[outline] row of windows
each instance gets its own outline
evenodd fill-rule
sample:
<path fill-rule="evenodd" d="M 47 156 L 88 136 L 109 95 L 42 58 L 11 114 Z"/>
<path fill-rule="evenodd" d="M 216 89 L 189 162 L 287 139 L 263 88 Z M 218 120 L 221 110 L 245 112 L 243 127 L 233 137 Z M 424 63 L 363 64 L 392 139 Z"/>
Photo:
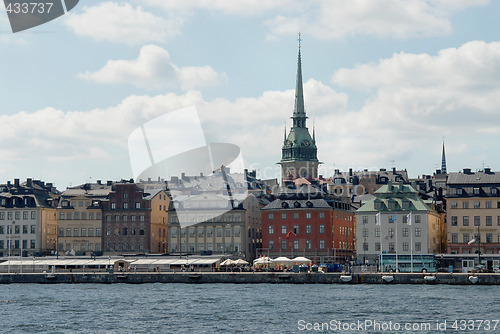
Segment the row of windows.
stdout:
<path fill-rule="evenodd" d="M 287 250 L 289 244 L 288 240 L 281 240 L 280 243 L 280 249 L 283 250 Z M 291 243 L 293 250 L 300 250 L 300 244 L 299 240 L 293 240 Z M 305 240 L 305 245 L 304 245 L 306 250 L 311 250 L 312 248 L 312 240 Z M 318 249 L 325 249 L 325 240 L 318 240 Z M 268 246 L 269 250 L 274 250 L 275 248 L 275 244 L 273 240 L 269 240 L 268 242 Z"/>
<path fill-rule="evenodd" d="M 145 235 L 145 229 L 141 227 L 138 231 L 135 227 L 126 228 L 128 227 L 119 228 L 117 227 L 112 230 L 111 228 L 106 228 L 106 236 L 111 236 L 113 231 L 113 236 L 126 236 L 128 235 L 133 236 L 137 235 L 141 236 Z"/>
<path fill-rule="evenodd" d="M 474 187 L 473 190 L 473 194 L 476 195 L 480 195 L 481 193 L 481 189 L 483 188 L 478 187 Z M 498 189 L 492 187 L 490 190 L 490 194 L 493 195 L 498 195 L 499 193 Z M 462 195 L 464 194 L 464 190 L 461 188 L 457 188 L 456 190 L 456 194 L 458 195 Z"/>
<path fill-rule="evenodd" d="M 402 236 L 405 237 L 409 237 L 410 233 L 409 231 L 410 229 L 406 227 L 402 229 Z M 422 232 L 421 228 L 414 228 L 414 236 L 417 237 L 421 237 L 422 233 Z M 362 231 L 362 235 L 363 237 L 367 237 L 369 236 L 369 232 L 368 228 L 363 228 Z M 388 231 L 388 237 L 393 237 L 395 234 L 395 229 L 393 228 L 389 228 Z M 374 236 L 376 237 L 380 237 L 380 228 L 375 228 L 374 232 Z"/>
<path fill-rule="evenodd" d="M 485 219 L 485 225 L 488 226 L 492 226 L 493 224 L 493 217 L 491 216 L 486 216 Z M 474 226 L 480 226 L 481 224 L 481 216 L 474 216 Z M 469 226 L 469 216 L 463 216 L 462 219 L 462 225 L 465 226 Z M 452 216 L 451 219 L 451 225 L 453 226 L 457 226 L 458 224 L 458 217 L 456 216 Z M 497 216 L 497 226 L 500 226 L 500 216 Z"/>
<path fill-rule="evenodd" d="M 421 215 L 414 215 L 412 219 L 412 224 L 413 222 L 417 224 L 421 223 Z M 397 216 L 396 214 L 396 218 L 394 221 L 394 216 L 389 215 L 388 217 L 387 215 L 387 221 L 388 223 L 392 223 L 397 222 Z M 404 224 L 408 223 L 408 218 L 406 214 L 403 214 L 402 217 L 402 223 Z M 368 224 L 369 220 L 368 216 L 362 216 L 362 223 L 364 224 Z M 373 218 L 373 223 L 376 223 L 376 217 Z"/>
<path fill-rule="evenodd" d="M 233 214 L 226 214 L 222 216 L 217 216 L 214 214 L 197 214 L 199 215 L 192 214 L 184 215 L 180 215 L 178 219 L 179 219 L 181 223 L 189 222 L 190 223 L 198 223 L 207 221 L 210 222 L 238 222 L 242 221 L 241 218 L 241 214 L 237 213 Z M 173 215 L 171 222 L 177 222 L 177 218 Z"/>
<path fill-rule="evenodd" d="M 137 246 L 137 243 L 133 241 L 129 241 L 119 242 L 118 241 L 113 243 L 109 242 L 105 242 L 105 250 L 109 252 L 112 248 L 115 251 L 134 251 L 138 249 L 138 250 L 142 251 L 145 249 L 144 246 L 144 242 L 139 242 Z"/>
<path fill-rule="evenodd" d="M 487 233 L 485 234 L 486 238 L 486 240 L 480 240 L 480 235 L 476 233 L 472 235 L 475 240 L 475 242 L 482 241 L 480 242 L 492 243 L 493 241 L 493 233 Z M 463 233 L 462 236 L 462 242 L 464 243 L 468 243 L 471 241 L 470 237 L 471 237 L 469 233 Z M 452 240 L 450 241 L 453 243 L 458 243 L 458 233 L 452 233 L 451 236 Z M 497 242 L 499 242 L 500 244 L 500 233 L 498 233 L 497 238 Z"/>
<path fill-rule="evenodd" d="M 119 216 L 121 215 L 114 215 L 114 217 L 111 215 L 106 215 L 106 221 L 109 222 L 114 221 L 118 222 L 120 221 L 127 222 L 129 218 L 129 216 L 127 215 Z M 129 220 L 133 222 L 138 220 L 136 215 L 131 215 Z M 145 216 L 143 215 L 139 215 L 139 221 L 143 222 L 144 220 L 145 222 Z"/>
<path fill-rule="evenodd" d="M 59 215 L 59 220 L 73 220 L 71 219 L 80 220 L 87 220 L 87 217 L 88 217 L 89 220 L 93 220 L 95 219 L 99 220 L 103 218 L 100 212 L 90 212 L 89 211 L 88 216 L 87 215 L 87 212 L 81 212 L 81 216 L 79 212 L 74 212 L 74 216 L 71 212 L 60 212 Z"/>
<path fill-rule="evenodd" d="M 288 218 L 288 213 L 281 213 L 280 218 L 281 216 L 281 220 L 287 220 Z M 294 212 L 292 215 L 293 219 L 297 220 L 298 218 L 299 220 L 299 214 L 298 212 Z M 307 219 L 311 219 L 312 217 L 312 213 L 310 212 L 306 212 L 305 214 L 305 218 Z M 324 219 L 325 217 L 325 213 L 323 212 L 319 212 L 318 214 L 318 218 L 320 219 Z M 274 220 L 274 213 L 269 213 L 268 215 L 268 219 L 270 220 Z"/>
<path fill-rule="evenodd" d="M 325 233 L 325 226 L 324 224 L 320 224 L 319 226 L 318 224 L 318 231 L 321 235 Z M 292 231 L 291 231 L 294 235 L 298 235 L 300 231 L 299 229 L 299 225 L 294 225 Z M 286 235 L 288 233 L 287 226 L 288 225 L 281 225 L 281 234 L 285 234 Z M 305 233 L 307 234 L 311 234 L 312 232 L 312 225 L 306 225 L 305 228 Z M 274 226 L 269 224 L 268 229 L 268 234 L 274 234 Z"/>
<path fill-rule="evenodd" d="M 208 238 L 213 236 L 213 227 L 206 227 L 206 229 L 200 227 L 198 228 L 180 228 L 180 237 L 185 239 L 186 233 L 186 229 L 190 238 L 194 238 L 196 235 L 200 238 L 204 237 L 204 233 Z M 231 233 L 235 237 L 241 237 L 241 230 L 239 226 L 235 226 L 233 230 L 229 227 L 224 228 L 224 233 L 225 237 L 231 237 Z M 216 237 L 222 237 L 223 233 L 223 227 L 215 227 Z M 177 238 L 177 229 L 173 227 L 171 231 L 172 235 L 172 238 Z"/>
<path fill-rule="evenodd" d="M 21 248 L 21 244 L 20 240 L 11 240 L 13 241 L 7 240 L 0 240 L 0 249 L 8 249 L 9 247 L 9 242 L 11 242 L 11 249 L 19 249 Z M 29 248 L 34 249 L 36 248 L 36 244 L 35 240 L 29 240 Z M 28 249 L 28 240 L 22 240 L 22 249 Z"/>
<path fill-rule="evenodd" d="M 480 208 L 485 208 L 490 209 L 488 208 L 493 208 L 492 203 L 492 201 L 484 201 L 484 205 L 483 202 L 476 200 L 477 201 L 473 201 L 473 208 L 479 209 Z M 462 209 L 469 209 L 469 201 L 463 201 L 462 204 Z M 451 208 L 453 209 L 457 209 L 458 207 L 458 202 L 456 201 L 452 201 L 451 204 Z M 496 206 L 496 208 L 500 208 L 500 201 L 497 201 Z"/>
<path fill-rule="evenodd" d="M 3 234 L 11 234 L 13 231 L 13 234 L 21 234 L 21 227 L 22 229 L 22 234 L 28 234 L 28 230 L 30 234 L 35 234 L 36 232 L 36 225 L 13 225 L 15 226 L 10 225 L 4 226 L 5 225 L 0 225 L 0 235 Z"/>
<path fill-rule="evenodd" d="M 76 252 L 82 251 L 83 252 L 90 251 L 88 252 L 96 251 L 100 251 L 101 249 L 101 244 L 99 243 L 94 243 L 96 244 L 90 243 L 68 243 L 64 244 L 59 242 L 58 246 L 58 250 L 61 251 L 69 251 L 73 250 Z"/>
<path fill-rule="evenodd" d="M 94 228 L 72 228 L 66 228 L 66 235 L 65 232 L 64 234 L 65 230 L 64 228 L 59 228 L 58 236 L 61 237 L 95 237 L 101 237 L 102 235 L 101 228 L 96 228 L 95 231 L 95 235 L 94 232 Z"/>
<path fill-rule="evenodd" d="M 381 243 L 377 242 L 374 244 L 374 250 L 370 249 L 368 242 L 364 242 L 362 248 L 363 246 L 363 251 L 371 251 L 380 252 L 380 244 Z M 395 243 L 393 242 L 389 242 L 388 245 L 388 252 L 390 253 L 394 253 L 395 251 Z M 402 250 L 405 251 L 410 251 L 410 244 L 407 242 L 403 242 L 402 245 Z M 414 245 L 414 251 L 421 251 L 421 242 L 415 242 Z"/>
<path fill-rule="evenodd" d="M 130 209 L 128 208 L 133 206 L 129 206 L 129 204 L 128 202 L 124 202 L 123 205 L 123 209 Z M 113 202 L 110 205 L 111 209 L 117 209 L 117 203 Z M 141 208 L 141 204 L 140 202 L 136 202 L 135 205 L 135 209 L 139 209 Z M 160 205 L 160 209 L 161 211 L 161 207 Z"/>
<path fill-rule="evenodd" d="M 192 243 L 181 243 L 180 246 L 176 243 L 172 243 L 170 246 L 170 252 L 194 252 L 209 251 L 224 252 L 228 253 L 237 252 L 241 251 L 240 243 L 234 243 L 234 245 L 230 243 L 196 243 L 198 244 Z"/>
<path fill-rule="evenodd" d="M 6 212 L 0 212 L 0 220 L 5 220 L 5 219 L 7 216 L 7 220 L 13 220 L 11 219 L 20 220 L 21 218 L 21 211 L 15 211 L 13 216 L 13 212 L 9 211 L 6 216 L 6 214 Z M 29 214 L 29 212 L 27 211 L 22 211 L 22 214 L 23 220 L 28 220 Z M 31 211 L 31 215 L 30 216 L 32 220 L 35 219 L 36 219 L 36 211 Z"/>

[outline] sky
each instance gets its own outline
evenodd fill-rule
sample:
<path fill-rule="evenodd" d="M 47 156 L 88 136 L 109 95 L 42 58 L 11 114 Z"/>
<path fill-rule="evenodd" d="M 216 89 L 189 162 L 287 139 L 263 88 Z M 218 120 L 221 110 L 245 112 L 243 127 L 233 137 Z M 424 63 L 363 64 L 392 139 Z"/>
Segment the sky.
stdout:
<path fill-rule="evenodd" d="M 239 0 L 150 0 L 102 1 L 86 0 L 56 20 L 22 32 L 12 33 L 5 9 L 0 9 L 0 184 L 10 180 L 32 178 L 54 183 L 58 189 L 98 180 L 115 180 L 133 178 L 127 137 L 142 125 L 166 114 L 191 106 L 196 108 L 207 143 L 230 143 L 239 146 L 247 169 L 255 169 L 262 178 L 278 178 L 284 127 L 290 128 L 293 108 L 298 46 L 297 38 L 300 31 L 305 105 L 310 131 L 314 124 L 322 175 L 328 178 L 334 170 L 391 168 L 406 169 L 411 177 L 432 173 L 440 167 L 443 137 L 445 141 L 448 171 L 458 171 L 464 168 L 500 170 L 500 154 L 497 146 L 500 139 L 500 2 L 483 0 Z M 183 138 L 165 140 L 165 146 L 183 146 Z"/>

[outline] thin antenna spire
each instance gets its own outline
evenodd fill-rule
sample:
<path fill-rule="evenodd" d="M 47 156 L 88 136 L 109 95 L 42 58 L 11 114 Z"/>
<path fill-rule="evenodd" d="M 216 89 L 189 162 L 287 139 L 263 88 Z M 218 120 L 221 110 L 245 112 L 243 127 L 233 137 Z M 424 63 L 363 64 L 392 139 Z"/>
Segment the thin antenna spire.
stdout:
<path fill-rule="evenodd" d="M 444 136 L 443 139 L 442 156 L 441 173 L 443 174 L 447 174 L 446 160 L 445 153 L 445 147 Z"/>
<path fill-rule="evenodd" d="M 302 41 L 301 37 L 301 33 L 299 31 L 298 36 L 298 47 L 300 52 L 301 45 L 301 41 Z"/>

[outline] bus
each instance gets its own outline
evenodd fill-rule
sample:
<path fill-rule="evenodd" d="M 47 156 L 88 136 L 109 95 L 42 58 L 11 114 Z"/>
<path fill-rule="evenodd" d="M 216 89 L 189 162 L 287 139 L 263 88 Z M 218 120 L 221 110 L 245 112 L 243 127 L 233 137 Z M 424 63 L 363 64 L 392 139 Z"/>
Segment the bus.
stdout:
<path fill-rule="evenodd" d="M 437 262 L 435 258 L 434 254 L 416 254 L 412 255 L 404 254 L 397 254 L 397 271 L 396 268 L 396 254 L 382 254 L 379 262 L 381 265 L 381 271 L 387 272 L 391 272 L 395 271 L 400 272 L 412 272 L 412 257 L 413 259 L 413 272 L 428 272 L 433 273 L 437 272 Z"/>

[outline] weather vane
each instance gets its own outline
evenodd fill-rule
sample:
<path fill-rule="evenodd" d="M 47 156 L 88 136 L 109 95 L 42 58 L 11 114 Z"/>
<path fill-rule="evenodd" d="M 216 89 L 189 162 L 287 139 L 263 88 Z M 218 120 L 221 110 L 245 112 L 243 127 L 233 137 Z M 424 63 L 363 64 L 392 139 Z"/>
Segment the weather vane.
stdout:
<path fill-rule="evenodd" d="M 298 47 L 301 48 L 301 41 L 302 41 L 301 37 L 301 33 L 299 31 L 298 36 L 298 43 L 299 41 L 298 45 L 299 43 Z"/>

